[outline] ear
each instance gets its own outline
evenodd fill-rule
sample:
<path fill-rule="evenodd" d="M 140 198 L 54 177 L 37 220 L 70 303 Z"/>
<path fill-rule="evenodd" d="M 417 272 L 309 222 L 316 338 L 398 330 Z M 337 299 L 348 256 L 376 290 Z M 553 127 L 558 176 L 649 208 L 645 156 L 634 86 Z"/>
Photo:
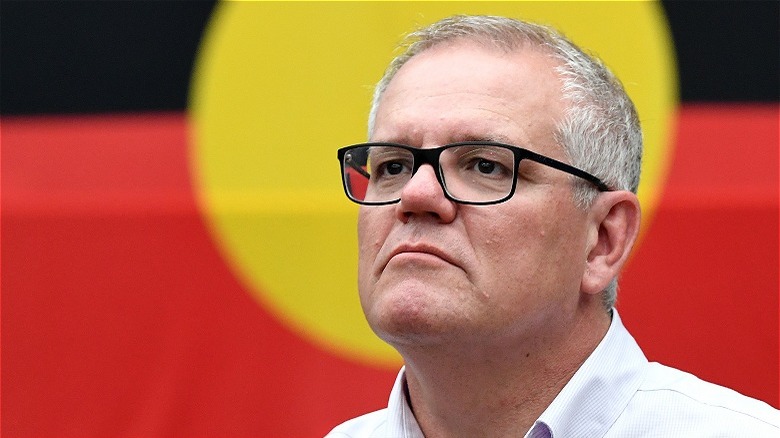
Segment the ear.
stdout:
<path fill-rule="evenodd" d="M 601 192 L 594 201 L 589 212 L 589 230 L 586 265 L 581 284 L 581 291 L 590 294 L 600 294 L 614 278 L 618 276 L 630 253 L 639 232 L 641 213 L 640 205 L 636 195 L 628 191 Z"/>

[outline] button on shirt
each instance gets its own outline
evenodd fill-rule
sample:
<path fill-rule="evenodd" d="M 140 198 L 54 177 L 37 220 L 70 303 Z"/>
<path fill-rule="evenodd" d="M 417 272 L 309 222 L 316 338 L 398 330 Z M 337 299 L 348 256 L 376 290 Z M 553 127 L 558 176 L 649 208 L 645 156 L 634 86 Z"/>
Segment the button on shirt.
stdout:
<path fill-rule="evenodd" d="M 692 375 L 657 363 L 650 363 L 622 323 L 614 309 L 610 328 L 602 341 L 526 434 L 525 438 L 708 437 L 757 437 L 780 438 L 780 412 L 763 402 L 747 397 L 727 388 L 703 381 Z M 425 438 L 405 398 L 406 377 L 402 368 L 392 389 L 387 408 L 347 421 L 331 431 L 326 438 Z"/>

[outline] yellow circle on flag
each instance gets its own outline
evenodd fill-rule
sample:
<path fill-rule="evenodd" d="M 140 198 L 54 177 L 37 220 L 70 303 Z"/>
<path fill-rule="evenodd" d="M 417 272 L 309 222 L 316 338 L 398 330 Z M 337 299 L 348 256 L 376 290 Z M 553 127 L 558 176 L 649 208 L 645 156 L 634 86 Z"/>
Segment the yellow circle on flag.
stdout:
<path fill-rule="evenodd" d="M 515 17 L 554 26 L 583 47 L 598 55 L 621 79 L 638 108 L 645 136 L 645 157 L 640 192 L 646 225 L 658 200 L 670 153 L 672 122 L 677 103 L 676 71 L 671 38 L 660 4 L 651 2 L 225 2 L 217 6 L 199 53 L 191 93 L 190 107 L 193 124 L 192 166 L 198 202 L 227 261 L 260 304 L 291 329 L 318 346 L 346 358 L 381 367 L 398 367 L 401 358 L 371 332 L 360 309 L 356 284 L 357 249 L 356 226 L 357 209 L 342 193 L 336 148 L 365 140 L 367 115 L 374 84 L 379 80 L 403 34 L 451 14 L 488 14 Z"/>

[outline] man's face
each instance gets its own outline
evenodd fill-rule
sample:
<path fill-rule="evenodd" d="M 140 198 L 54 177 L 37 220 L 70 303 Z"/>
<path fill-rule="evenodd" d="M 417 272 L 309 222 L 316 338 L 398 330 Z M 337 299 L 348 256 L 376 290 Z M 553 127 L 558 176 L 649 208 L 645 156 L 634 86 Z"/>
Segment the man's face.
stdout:
<path fill-rule="evenodd" d="M 476 346 L 503 345 L 521 338 L 540 339 L 537 334 L 564 330 L 578 305 L 580 283 L 586 260 L 586 214 L 572 203 L 572 182 L 566 174 L 526 160 L 520 164 L 517 191 L 511 199 L 498 205 L 478 206 L 458 205 L 446 199 L 430 165 L 423 165 L 405 188 L 398 205 L 361 207 L 359 218 L 359 286 L 361 303 L 370 324 L 380 337 L 398 348 L 438 343 L 472 343 Z M 552 135 L 556 124 L 562 118 L 565 107 L 560 91 L 561 83 L 554 70 L 556 63 L 531 49 L 509 54 L 467 43 L 438 46 L 412 58 L 391 81 L 380 103 L 371 140 L 401 143 L 425 149 L 459 141 L 492 140 L 513 144 L 564 161 L 569 161 Z"/>

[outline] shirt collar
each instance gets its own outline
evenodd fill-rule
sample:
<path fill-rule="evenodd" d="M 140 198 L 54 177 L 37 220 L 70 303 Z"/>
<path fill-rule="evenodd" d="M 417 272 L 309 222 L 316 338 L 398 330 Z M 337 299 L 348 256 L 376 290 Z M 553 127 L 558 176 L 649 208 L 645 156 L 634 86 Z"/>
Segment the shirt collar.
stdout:
<path fill-rule="evenodd" d="M 406 392 L 407 384 L 405 374 L 405 367 L 402 367 L 397 377 L 389 398 L 387 426 L 386 433 L 387 438 L 425 438 L 407 401 Z"/>
<path fill-rule="evenodd" d="M 616 420 L 640 386 L 646 372 L 648 361 L 634 339 L 625 328 L 616 310 L 613 309 L 610 328 L 601 342 L 544 412 L 526 437 L 559 437 L 580 436 L 599 437 L 604 435 Z M 548 434 L 532 434 L 536 429 L 546 430 Z"/>

